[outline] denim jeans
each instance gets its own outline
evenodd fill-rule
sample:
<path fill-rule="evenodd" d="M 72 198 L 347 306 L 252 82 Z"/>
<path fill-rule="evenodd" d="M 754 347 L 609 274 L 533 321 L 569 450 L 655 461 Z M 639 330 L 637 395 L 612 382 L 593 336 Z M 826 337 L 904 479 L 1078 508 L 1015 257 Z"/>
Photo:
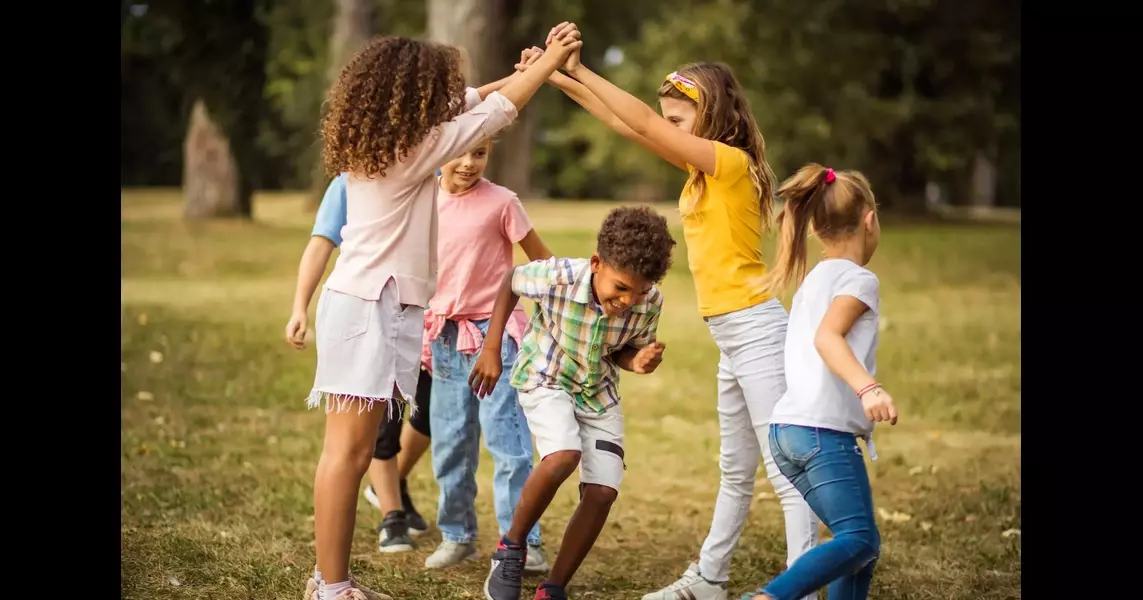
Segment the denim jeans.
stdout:
<path fill-rule="evenodd" d="M 855 435 L 828 429 L 772 423 L 769 435 L 769 442 L 778 467 L 802 494 L 809 505 L 833 533 L 833 539 L 808 551 L 765 587 L 763 592 L 775 600 L 790 600 L 802 597 L 828 584 L 828 600 L 863 600 L 867 597 L 880 547 L 880 536 L 875 522 L 869 478 Z"/>
<path fill-rule="evenodd" d="M 503 372 L 492 394 L 480 401 L 469 386 L 468 378 L 478 355 L 468 355 L 456 351 L 457 325 L 449 320 L 431 346 L 433 369 L 430 414 L 432 465 L 440 490 L 437 522 L 444 541 L 472 543 L 477 535 L 477 519 L 475 507 L 477 492 L 476 474 L 479 458 L 480 435 L 483 430 L 485 446 L 494 460 L 493 497 L 500 535 L 506 534 L 511 526 L 514 512 L 525 482 L 533 469 L 533 455 L 531 435 L 515 389 L 509 384 L 510 373 L 518 351 L 515 341 L 505 335 L 501 352 Z M 539 524 L 528 533 L 527 544 L 540 545 Z M 486 333 L 488 321 L 473 321 L 482 333 Z"/>

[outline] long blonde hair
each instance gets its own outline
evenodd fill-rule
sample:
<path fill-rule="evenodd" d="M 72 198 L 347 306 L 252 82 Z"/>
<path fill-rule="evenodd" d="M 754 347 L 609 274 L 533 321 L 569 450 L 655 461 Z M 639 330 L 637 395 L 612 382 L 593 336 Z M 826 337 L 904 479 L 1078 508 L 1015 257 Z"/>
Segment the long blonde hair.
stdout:
<path fill-rule="evenodd" d="M 779 234 L 775 264 L 763 281 L 763 287 L 770 294 L 777 295 L 790 285 L 800 285 L 806 274 L 808 258 L 808 238 L 810 231 L 824 242 L 843 238 L 857 232 L 867 211 L 876 209 L 875 199 L 869 183 L 862 173 L 855 171 L 834 171 L 816 163 L 809 163 L 780 184 L 777 195 L 785 204 L 777 219 Z"/>
<path fill-rule="evenodd" d="M 769 231 L 773 210 L 773 188 L 775 176 L 766 159 L 764 137 L 750 109 L 745 93 L 728 65 L 715 62 L 702 62 L 682 66 L 677 73 L 695 82 L 699 89 L 699 100 L 696 102 L 677 89 L 670 81 L 665 81 L 659 90 L 658 95 L 697 103 L 696 118 L 693 134 L 702 138 L 720 142 L 745 151 L 749 158 L 749 177 L 758 196 L 763 232 Z M 704 174 L 696 170 L 689 175 L 687 186 L 693 193 L 687 210 L 692 210 L 705 191 Z"/>

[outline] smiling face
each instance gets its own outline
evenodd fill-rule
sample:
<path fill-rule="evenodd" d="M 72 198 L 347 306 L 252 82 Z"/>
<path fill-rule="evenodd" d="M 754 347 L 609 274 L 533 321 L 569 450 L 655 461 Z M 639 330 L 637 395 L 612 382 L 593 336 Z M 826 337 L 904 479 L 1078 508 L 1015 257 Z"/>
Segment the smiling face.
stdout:
<path fill-rule="evenodd" d="M 663 117 L 676 127 L 688 133 L 693 133 L 697 116 L 697 105 L 689 99 L 681 99 L 669 96 L 661 96 L 659 99 L 660 106 Z"/>
<path fill-rule="evenodd" d="M 628 311 L 631 306 L 642 303 L 653 287 L 653 283 L 641 277 L 615 268 L 603 261 L 597 253 L 591 257 L 590 263 L 592 274 L 591 282 L 593 295 L 600 306 L 604 315 L 609 317 L 621 315 Z"/>
<path fill-rule="evenodd" d="M 464 154 L 441 166 L 442 181 L 444 188 L 453 193 L 458 193 L 470 188 L 480 180 L 487 166 L 491 147 L 491 140 L 486 139 L 475 147 Z"/>

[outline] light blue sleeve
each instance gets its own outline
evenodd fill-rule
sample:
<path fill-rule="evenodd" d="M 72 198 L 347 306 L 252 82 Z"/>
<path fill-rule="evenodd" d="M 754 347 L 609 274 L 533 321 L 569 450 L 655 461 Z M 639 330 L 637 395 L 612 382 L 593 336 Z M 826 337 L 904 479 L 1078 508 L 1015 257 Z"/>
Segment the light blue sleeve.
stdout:
<path fill-rule="evenodd" d="M 317 212 L 312 235 L 324 237 L 330 240 L 336 246 L 340 246 L 342 242 L 341 231 L 346 224 L 347 219 L 346 212 L 346 175 L 343 173 L 332 180 L 327 189 Z"/>

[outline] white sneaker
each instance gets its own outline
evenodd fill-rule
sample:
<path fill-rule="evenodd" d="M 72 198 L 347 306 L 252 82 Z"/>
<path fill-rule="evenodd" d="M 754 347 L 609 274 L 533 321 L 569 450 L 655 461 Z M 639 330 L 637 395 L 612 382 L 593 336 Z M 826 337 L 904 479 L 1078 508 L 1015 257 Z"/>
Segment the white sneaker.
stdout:
<path fill-rule="evenodd" d="M 714 583 L 706 580 L 700 575 L 698 565 L 693 562 L 680 579 L 666 587 L 643 596 L 641 600 L 728 600 L 727 583 Z"/>
<path fill-rule="evenodd" d="M 474 543 L 460 543 L 448 541 L 442 541 L 435 551 L 427 557 L 424 564 L 427 569 L 437 569 L 449 567 L 460 563 L 466 560 L 473 560 L 477 558 L 478 554 Z"/>
<path fill-rule="evenodd" d="M 528 545 L 525 564 L 523 569 L 525 573 L 532 574 L 545 574 L 549 572 L 550 568 L 542 551 L 541 546 L 537 545 Z"/>

